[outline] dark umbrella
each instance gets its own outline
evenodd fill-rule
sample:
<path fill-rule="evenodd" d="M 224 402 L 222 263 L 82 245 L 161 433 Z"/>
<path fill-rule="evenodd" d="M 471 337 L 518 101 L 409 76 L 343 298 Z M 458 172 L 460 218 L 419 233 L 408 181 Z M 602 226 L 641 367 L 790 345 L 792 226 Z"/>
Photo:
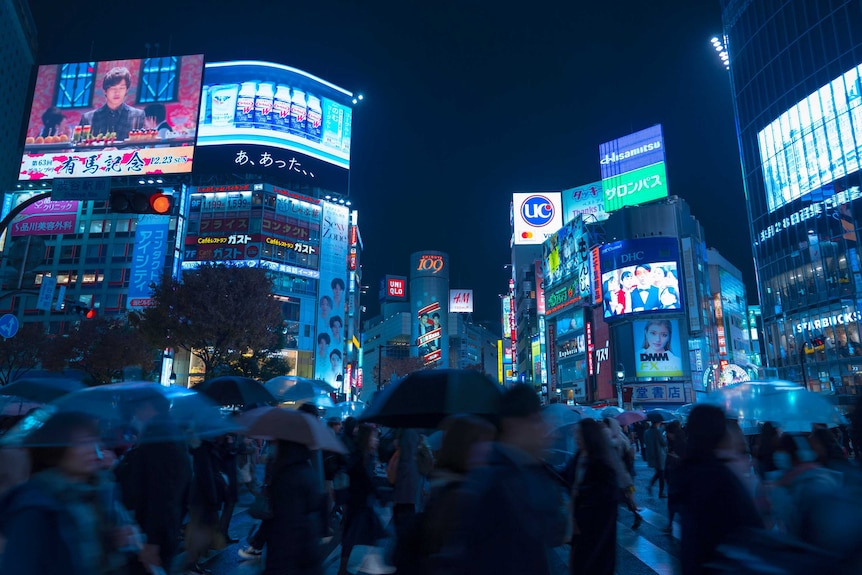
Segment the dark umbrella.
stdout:
<path fill-rule="evenodd" d="M 265 404 L 277 402 L 276 398 L 259 382 L 251 378 L 236 376 L 222 376 L 205 381 L 193 388 L 195 390 L 209 397 L 222 406 L 238 405 Z"/>
<path fill-rule="evenodd" d="M 0 395 L 12 396 L 40 403 L 47 403 L 68 394 L 86 388 L 82 382 L 66 378 L 22 378 L 0 388 Z"/>
<path fill-rule="evenodd" d="M 326 382 L 321 380 L 315 380 L 292 376 L 280 376 L 267 381 L 264 386 L 275 398 L 278 402 L 301 402 L 317 398 L 318 396 L 327 394 L 337 391 Z"/>
<path fill-rule="evenodd" d="M 191 436 L 212 437 L 238 430 L 240 426 L 222 416 L 219 406 L 209 398 L 192 390 L 177 386 L 164 386 L 150 382 L 126 382 L 87 388 L 67 395 L 29 414 L 11 430 L 0 439 L 1 445 L 22 445 L 26 446 L 67 445 L 70 437 L 41 437 L 38 444 L 28 441 L 29 436 L 57 413 L 77 412 L 89 415 L 99 423 L 103 438 L 109 444 L 122 443 L 124 435 L 131 427 L 138 406 L 150 405 L 165 411 L 161 425 L 150 428 L 141 440 L 156 442 L 185 440 Z"/>
<path fill-rule="evenodd" d="M 671 421 L 678 420 L 678 416 L 671 412 L 665 409 L 653 409 L 647 412 L 647 420 L 651 422 L 666 422 Z"/>
<path fill-rule="evenodd" d="M 435 428 L 448 416 L 461 413 L 490 416 L 498 414 L 503 388 L 480 372 L 469 370 L 438 369 L 417 371 L 390 385 L 375 395 L 373 403 L 366 407 L 359 420 L 377 423 L 390 427 Z"/>
<path fill-rule="evenodd" d="M 237 422 L 245 428 L 244 434 L 250 437 L 266 439 L 280 439 L 303 444 L 312 450 L 323 450 L 347 455 L 347 449 L 330 428 L 317 418 L 303 412 L 272 407 L 259 407 L 246 412 L 237 417 Z"/>

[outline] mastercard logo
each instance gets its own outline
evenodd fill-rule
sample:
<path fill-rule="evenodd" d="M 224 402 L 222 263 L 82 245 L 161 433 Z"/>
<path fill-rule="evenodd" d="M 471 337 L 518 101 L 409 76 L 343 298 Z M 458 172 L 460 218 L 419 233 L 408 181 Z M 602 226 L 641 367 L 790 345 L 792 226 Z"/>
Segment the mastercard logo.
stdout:
<path fill-rule="evenodd" d="M 534 237 L 534 234 L 531 232 L 529 231 L 525 231 L 521 233 L 521 238 L 524 239 L 530 239 Z"/>

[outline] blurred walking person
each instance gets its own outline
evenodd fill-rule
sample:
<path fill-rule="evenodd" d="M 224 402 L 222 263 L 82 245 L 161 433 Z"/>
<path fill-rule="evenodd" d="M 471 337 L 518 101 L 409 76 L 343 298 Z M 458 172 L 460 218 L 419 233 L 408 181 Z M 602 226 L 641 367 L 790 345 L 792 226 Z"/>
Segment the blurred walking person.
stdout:
<path fill-rule="evenodd" d="M 628 439 L 617 420 L 613 418 L 605 418 L 604 422 L 606 427 L 605 431 L 607 435 L 613 456 L 611 460 L 614 465 L 615 474 L 620 492 L 620 497 L 628 509 L 634 516 L 634 521 L 631 529 L 638 529 L 643 521 L 634 498 L 635 489 L 633 480 L 634 468 L 634 451 Z"/>
<path fill-rule="evenodd" d="M 675 490 L 678 480 L 677 475 L 681 464 L 686 452 L 686 435 L 679 421 L 673 421 L 667 427 L 666 435 L 668 444 L 665 472 L 668 490 L 668 525 L 662 530 L 668 534 L 672 534 L 673 530 L 673 522 L 675 517 L 679 511 L 679 504 L 678 495 Z"/>
<path fill-rule="evenodd" d="M 278 441 L 275 459 L 272 469 L 272 479 L 268 491 L 273 515 L 269 523 L 267 535 L 267 554 L 264 575 L 323 575 L 323 559 L 320 541 L 323 535 L 323 526 L 319 520 L 326 503 L 319 490 L 317 473 L 311 465 L 311 451 L 305 446 L 295 442 Z"/>
<path fill-rule="evenodd" d="M 763 524 L 748 490 L 734 473 L 717 455 L 718 451 L 733 444 L 728 432 L 723 410 L 716 406 L 703 404 L 693 407 L 688 419 L 686 452 L 678 471 L 679 512 L 681 517 L 681 551 L 680 558 L 683 575 L 700 575 L 710 572 L 706 565 L 716 558 L 716 548 L 733 534 L 746 527 L 763 528 Z"/>
<path fill-rule="evenodd" d="M 377 491 L 373 480 L 377 459 L 376 455 L 379 443 L 378 431 L 374 425 L 365 423 L 359 425 L 356 437 L 356 450 L 348 467 L 349 484 L 343 526 L 341 560 L 338 574 L 343 575 L 348 574 L 347 567 L 352 550 L 357 545 L 376 545 L 385 535 L 385 531 L 374 507 L 377 500 Z"/>
<path fill-rule="evenodd" d="M 564 478 L 572 484 L 573 534 L 571 545 L 569 570 L 572 575 L 613 575 L 615 569 L 616 547 L 616 527 L 619 498 L 618 481 L 613 460 L 616 456 L 601 425 L 593 419 L 582 419 L 575 429 L 578 452 L 563 473 Z"/>
<path fill-rule="evenodd" d="M 33 476 L 26 482 L 14 488 L 0 500 L 0 532 L 8 540 L 0 560 L 0 573 L 7 575 L 101 575 L 125 573 L 130 564 L 139 564 L 139 559 L 155 565 L 160 559 L 150 549 L 144 551 L 140 534 L 130 517 L 113 493 L 112 485 L 100 473 L 103 465 L 99 442 L 99 431 L 94 421 L 86 415 L 75 413 L 56 414 L 31 436 L 33 443 L 51 443 L 61 436 L 67 445 L 54 447 L 35 447 L 30 449 Z"/>
<path fill-rule="evenodd" d="M 655 420 L 645 432 L 644 437 L 646 452 L 646 460 L 649 466 L 654 470 L 654 474 L 649 483 L 649 491 L 650 495 L 657 480 L 659 484 L 659 498 L 665 498 L 665 470 L 667 455 L 667 440 L 663 428 L 663 423 Z"/>
<path fill-rule="evenodd" d="M 546 445 L 548 430 L 540 414 L 541 404 L 533 387 L 521 384 L 508 389 L 501 400 L 499 438 L 490 447 L 486 465 L 471 470 L 463 489 L 462 503 L 455 524 L 441 553 L 435 562 L 434 571 L 438 573 L 513 575 L 545 575 L 551 573 L 548 555 L 552 548 L 562 543 L 568 521 L 562 501 L 562 486 L 540 459 Z"/>

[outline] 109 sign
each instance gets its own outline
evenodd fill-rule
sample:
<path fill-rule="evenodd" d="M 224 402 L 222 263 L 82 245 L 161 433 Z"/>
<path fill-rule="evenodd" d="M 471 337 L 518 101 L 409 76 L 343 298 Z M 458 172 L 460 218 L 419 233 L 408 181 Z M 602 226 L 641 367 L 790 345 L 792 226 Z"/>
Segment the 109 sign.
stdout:
<path fill-rule="evenodd" d="M 424 255 L 420 257 L 416 270 L 419 271 L 430 271 L 435 274 L 441 271 L 444 266 L 444 261 L 442 256 L 434 255 Z"/>

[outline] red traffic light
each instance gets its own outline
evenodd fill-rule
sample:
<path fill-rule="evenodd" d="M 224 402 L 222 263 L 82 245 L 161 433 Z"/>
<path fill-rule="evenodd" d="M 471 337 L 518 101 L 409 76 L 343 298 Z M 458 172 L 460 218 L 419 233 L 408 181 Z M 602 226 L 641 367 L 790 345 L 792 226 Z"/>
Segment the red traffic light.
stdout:
<path fill-rule="evenodd" d="M 97 312 L 96 310 L 91 308 L 85 313 L 85 317 L 88 319 L 92 319 L 96 317 L 97 316 Z"/>
<path fill-rule="evenodd" d="M 167 214 L 171 211 L 173 197 L 160 192 L 158 192 L 151 195 L 149 199 L 149 204 L 153 212 L 157 214 Z"/>

